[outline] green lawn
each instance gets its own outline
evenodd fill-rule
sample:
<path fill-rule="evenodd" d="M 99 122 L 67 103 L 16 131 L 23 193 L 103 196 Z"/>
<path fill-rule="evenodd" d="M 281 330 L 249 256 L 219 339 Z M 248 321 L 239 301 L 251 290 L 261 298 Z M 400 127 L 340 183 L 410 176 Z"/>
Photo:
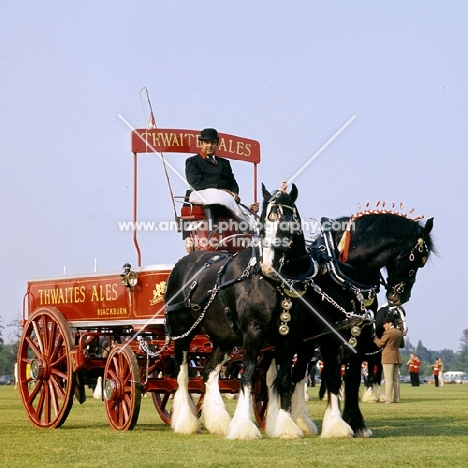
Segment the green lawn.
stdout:
<path fill-rule="evenodd" d="M 414 388 L 404 383 L 401 392 L 402 400 L 400 404 L 389 405 L 365 403 L 361 406 L 367 425 L 374 433 L 371 439 L 334 440 L 311 437 L 294 440 L 273 440 L 266 437 L 257 441 L 232 441 L 211 435 L 204 431 L 200 435 L 186 436 L 175 434 L 161 422 L 150 398 L 143 398 L 140 418 L 134 430 L 129 432 L 115 432 L 108 426 L 102 402 L 94 399 L 89 390 L 87 402 L 82 405 L 75 403 L 68 419 L 60 429 L 38 429 L 30 423 L 22 407 L 18 394 L 12 386 L 0 386 L 0 467 L 35 467 L 68 466 L 93 468 L 102 466 L 125 467 L 214 467 L 222 466 L 237 467 L 387 467 L 399 466 L 422 467 L 463 467 L 468 465 L 468 385 L 447 385 L 439 389 L 429 384 Z M 317 400 L 318 388 L 310 388 L 309 413 L 320 429 L 325 402 Z M 235 402 L 229 400 L 228 405 L 232 409 Z"/>

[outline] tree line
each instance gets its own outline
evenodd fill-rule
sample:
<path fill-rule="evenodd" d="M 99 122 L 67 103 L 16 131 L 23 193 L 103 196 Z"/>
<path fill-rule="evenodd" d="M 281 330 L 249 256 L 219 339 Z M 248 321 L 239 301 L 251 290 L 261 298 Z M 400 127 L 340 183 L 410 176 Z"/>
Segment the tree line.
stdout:
<path fill-rule="evenodd" d="M 401 368 L 401 375 L 409 375 L 408 369 L 405 365 L 409 358 L 409 354 L 413 353 L 417 355 L 421 361 L 420 376 L 428 376 L 432 374 L 432 370 L 431 366 L 437 358 L 441 359 L 444 365 L 444 372 L 449 371 L 462 371 L 468 373 L 468 329 L 464 329 L 460 341 L 459 351 L 455 352 L 450 349 L 444 349 L 440 351 L 432 351 L 423 346 L 422 342 L 419 339 L 417 346 L 413 346 L 408 338 L 405 338 L 405 348 L 401 352 L 402 360 L 403 364 Z"/>

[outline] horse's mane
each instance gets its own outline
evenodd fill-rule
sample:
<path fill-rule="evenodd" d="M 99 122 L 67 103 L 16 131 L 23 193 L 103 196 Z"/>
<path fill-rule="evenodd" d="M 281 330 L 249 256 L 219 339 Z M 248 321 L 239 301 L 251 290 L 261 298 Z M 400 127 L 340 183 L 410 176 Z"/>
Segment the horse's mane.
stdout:
<path fill-rule="evenodd" d="M 412 219 L 405 215 L 400 213 L 381 212 L 375 213 L 358 213 L 350 217 L 341 217 L 336 220 L 344 228 L 334 232 L 335 243 L 339 242 L 348 223 L 350 231 L 352 237 L 357 238 L 368 235 L 371 233 L 379 236 L 396 235 L 405 238 L 420 234 L 424 228 L 423 223 L 419 220 Z M 428 253 L 436 253 L 432 236 L 430 233 L 425 240 Z"/>

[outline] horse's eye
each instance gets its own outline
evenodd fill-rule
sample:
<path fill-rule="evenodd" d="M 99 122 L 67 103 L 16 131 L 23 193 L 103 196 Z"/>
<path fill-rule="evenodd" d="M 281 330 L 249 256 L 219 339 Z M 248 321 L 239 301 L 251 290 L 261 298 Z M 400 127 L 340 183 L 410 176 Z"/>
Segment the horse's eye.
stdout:
<path fill-rule="evenodd" d="M 269 214 L 268 219 L 271 221 L 276 221 L 278 218 L 276 213 L 273 212 Z"/>

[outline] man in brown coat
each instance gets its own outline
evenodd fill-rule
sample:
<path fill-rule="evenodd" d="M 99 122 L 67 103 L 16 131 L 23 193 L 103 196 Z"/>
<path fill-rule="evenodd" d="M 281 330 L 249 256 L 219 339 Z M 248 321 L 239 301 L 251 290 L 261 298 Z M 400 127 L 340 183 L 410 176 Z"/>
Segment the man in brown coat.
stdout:
<path fill-rule="evenodd" d="M 380 347 L 383 347 L 381 360 L 383 368 L 386 392 L 386 399 L 385 403 L 398 403 L 400 399 L 399 366 L 402 362 L 399 349 L 404 347 L 404 337 L 401 331 L 394 327 L 392 319 L 388 318 L 384 320 L 383 326 L 385 331 L 380 339 L 376 337 L 374 339 L 375 344 Z"/>

